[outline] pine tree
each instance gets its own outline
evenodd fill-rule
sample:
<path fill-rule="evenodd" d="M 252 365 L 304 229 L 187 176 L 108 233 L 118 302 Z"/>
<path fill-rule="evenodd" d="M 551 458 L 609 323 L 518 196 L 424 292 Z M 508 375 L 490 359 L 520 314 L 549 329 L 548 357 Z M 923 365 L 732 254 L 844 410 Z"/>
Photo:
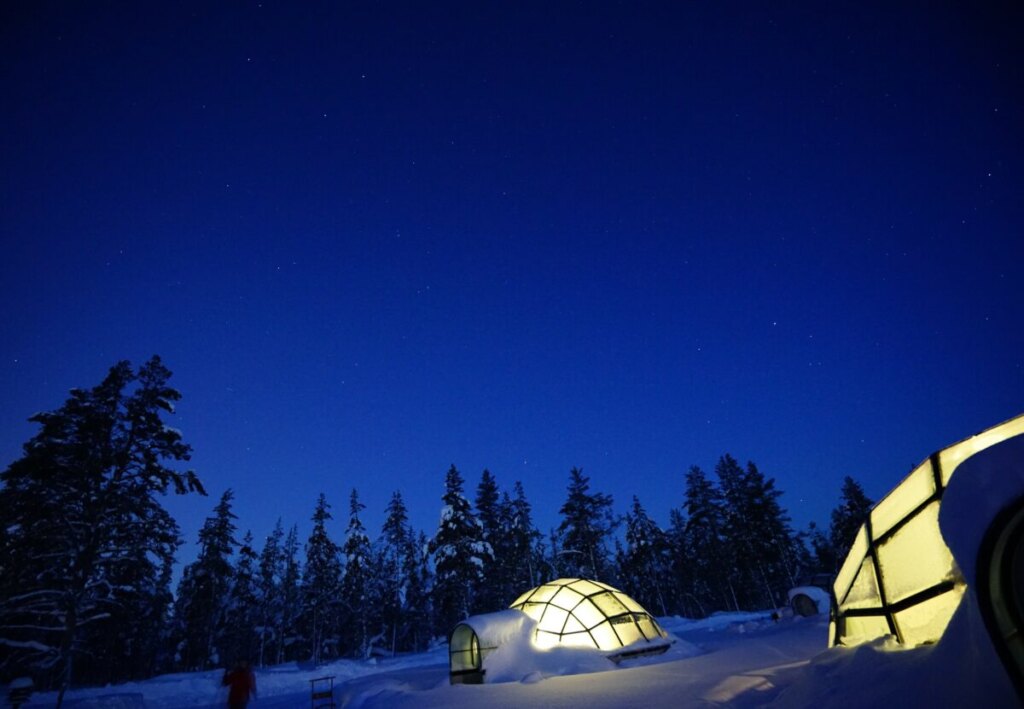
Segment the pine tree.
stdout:
<path fill-rule="evenodd" d="M 818 569 L 835 574 L 838 570 L 839 559 L 835 549 L 829 537 L 825 535 L 813 520 L 809 525 L 807 535 L 813 551 L 814 566 Z"/>
<path fill-rule="evenodd" d="M 508 537 L 507 530 L 504 526 L 505 516 L 501 503 L 499 489 L 495 478 L 486 468 L 482 474 L 475 501 L 476 512 L 480 525 L 483 539 L 491 547 L 492 555 L 483 559 L 484 565 L 481 571 L 482 578 L 475 601 L 475 608 L 487 612 L 504 608 L 512 599 L 505 600 L 509 584 L 506 564 L 508 553 L 507 545 Z"/>
<path fill-rule="evenodd" d="M 725 503 L 721 492 L 698 466 L 691 466 L 686 476 L 685 505 L 686 514 L 684 548 L 676 552 L 678 556 L 689 560 L 689 568 L 692 574 L 691 598 L 697 604 L 702 616 L 706 611 L 731 607 L 738 610 L 739 604 L 732 578 L 734 565 L 732 549 L 727 545 L 725 538 L 726 516 Z"/>
<path fill-rule="evenodd" d="M 695 594 L 696 581 L 692 563 L 693 551 L 690 547 L 686 531 L 687 517 L 682 509 L 674 508 L 670 510 L 669 528 L 666 533 L 667 553 L 668 557 L 666 574 L 671 581 L 665 594 L 670 613 L 682 615 L 691 618 L 702 617 L 706 614 Z"/>
<path fill-rule="evenodd" d="M 599 580 L 608 578 L 610 570 L 606 543 L 617 525 L 612 510 L 612 496 L 602 493 L 589 493 L 589 478 L 584 476 L 581 469 L 573 467 L 570 472 L 570 482 L 566 501 L 560 509 L 562 520 L 558 528 L 559 536 L 558 565 L 562 576 L 588 578 Z"/>
<path fill-rule="evenodd" d="M 156 673 L 164 648 L 171 643 L 167 632 L 169 604 L 174 600 L 170 590 L 172 559 L 163 560 L 159 567 L 146 561 L 144 549 L 139 549 L 136 559 L 128 559 L 108 576 L 109 583 L 123 590 L 118 604 L 110 609 L 110 617 L 104 622 L 87 626 L 79 644 L 83 651 L 75 662 L 75 674 L 78 682 L 90 684 L 106 684 L 120 682 L 130 679 L 145 679 Z"/>
<path fill-rule="evenodd" d="M 484 540 L 481 527 L 463 493 L 465 482 L 453 464 L 446 475 L 445 490 L 442 500 L 444 504 L 437 532 L 429 548 L 435 561 L 435 578 L 433 597 L 438 632 L 447 634 L 456 623 L 475 612 L 475 595 L 482 580 L 482 570 L 491 557 L 492 552 L 489 544 Z"/>
<path fill-rule="evenodd" d="M 837 566 L 842 563 L 849 551 L 861 526 L 868 519 L 873 503 L 865 494 L 861 486 L 851 476 L 845 476 L 841 490 L 839 504 L 831 513 L 831 523 L 829 533 L 829 540 L 834 551 Z"/>
<path fill-rule="evenodd" d="M 509 604 L 520 594 L 540 584 L 544 580 L 551 580 L 540 570 L 540 562 L 543 557 L 541 549 L 542 536 L 533 523 L 531 506 L 527 498 L 521 481 L 516 481 L 513 488 L 514 498 L 502 502 L 507 516 L 507 548 L 505 565 L 507 569 L 508 585 L 505 597 L 505 605 Z"/>
<path fill-rule="evenodd" d="M 304 657 L 304 648 L 300 624 L 302 619 L 303 589 L 301 572 L 298 557 L 299 545 L 297 528 L 294 524 L 290 529 L 282 549 L 282 572 L 280 588 L 280 614 L 277 619 L 278 624 L 275 633 L 277 640 L 275 645 L 277 653 L 275 662 L 279 664 L 287 660 L 297 660 Z"/>
<path fill-rule="evenodd" d="M 311 660 L 315 665 L 338 655 L 338 591 L 342 572 L 337 545 L 330 539 L 325 525 L 332 517 L 325 495 L 321 492 L 313 518 L 313 529 L 306 545 L 306 559 L 302 581 L 302 608 L 301 625 Z"/>
<path fill-rule="evenodd" d="M 633 496 L 633 505 L 625 518 L 625 547 L 618 556 L 618 579 L 623 588 L 645 608 L 655 609 L 663 615 L 668 615 L 667 590 L 670 586 L 669 571 L 668 539 L 666 535 L 645 512 L 637 496 Z"/>
<path fill-rule="evenodd" d="M 9 677 L 14 672 L 34 675 L 38 686 L 60 686 L 58 706 L 73 677 L 74 658 L 81 652 L 84 635 L 108 628 L 119 608 L 134 607 L 145 620 L 134 629 L 121 628 L 125 638 L 142 638 L 167 601 L 164 571 L 179 544 L 177 525 L 162 507 L 158 496 L 172 489 L 177 493 L 204 492 L 193 472 L 176 472 L 165 463 L 189 460 L 191 450 L 177 431 L 165 425 L 161 417 L 172 412 L 180 393 L 167 385 L 170 372 L 155 355 L 135 372 L 127 361 L 116 364 L 98 386 L 88 390 L 74 389 L 62 408 L 30 418 L 41 429 L 24 447 L 24 454 L 0 475 L 0 517 L 5 537 L 0 560 L 0 623 L 6 628 L 0 643 L 0 674 Z"/>
<path fill-rule="evenodd" d="M 276 657 L 269 649 L 279 638 L 282 610 L 282 581 L 284 574 L 284 560 L 281 546 L 284 535 L 280 517 L 271 534 L 267 537 L 259 559 L 257 583 L 258 613 L 258 623 L 255 628 L 258 644 L 258 665 L 263 668 L 268 659 Z"/>
<path fill-rule="evenodd" d="M 225 658 L 230 665 L 239 660 L 251 662 L 258 652 L 258 643 L 257 624 L 259 619 L 258 580 L 258 566 L 259 560 L 253 546 L 253 535 L 247 531 L 238 550 L 238 560 L 234 570 L 233 581 L 226 611 L 226 627 Z"/>
<path fill-rule="evenodd" d="M 365 658 L 369 657 L 372 643 L 380 622 L 379 606 L 372 597 L 373 585 L 372 552 L 370 542 L 359 515 L 365 507 L 358 499 L 358 493 L 354 488 L 351 493 L 349 522 L 342 550 L 345 566 L 340 590 L 341 616 L 341 646 L 345 654 Z"/>
<path fill-rule="evenodd" d="M 188 671 L 200 670 L 220 665 L 225 659 L 221 654 L 226 648 L 227 612 L 233 572 L 230 560 L 237 542 L 234 538 L 235 526 L 233 521 L 236 517 L 230 508 L 234 493 L 229 488 L 223 494 L 211 517 L 207 518 L 199 533 L 200 552 L 196 561 L 185 567 L 178 589 L 174 612 L 177 634 L 176 654 L 178 667 Z"/>
<path fill-rule="evenodd" d="M 378 559 L 381 579 L 379 585 L 379 603 L 382 621 L 392 651 L 416 649 L 415 634 L 422 626 L 424 619 L 416 610 L 424 601 L 425 589 L 421 575 L 422 553 L 415 534 L 409 524 L 407 510 L 400 491 L 395 491 L 388 506 L 379 544 Z"/>
<path fill-rule="evenodd" d="M 406 556 L 409 571 L 404 573 L 407 583 L 405 595 L 405 616 L 409 625 L 411 638 L 411 650 L 418 651 L 426 648 L 432 636 L 432 629 L 438 626 L 435 616 L 435 609 L 433 604 L 434 588 L 434 577 L 431 571 L 431 561 L 430 542 L 422 530 L 417 535 Z"/>
<path fill-rule="evenodd" d="M 716 467 L 727 506 L 725 535 L 732 550 L 736 565 L 733 581 L 736 587 L 747 592 L 739 594 L 743 607 L 775 607 L 782 602 L 785 591 L 794 584 L 793 574 L 799 554 L 795 537 L 789 525 L 789 519 L 779 504 L 778 499 L 782 493 L 774 488 L 774 479 L 764 478 L 754 463 L 749 462 L 745 471 L 730 455 L 724 455 Z"/>

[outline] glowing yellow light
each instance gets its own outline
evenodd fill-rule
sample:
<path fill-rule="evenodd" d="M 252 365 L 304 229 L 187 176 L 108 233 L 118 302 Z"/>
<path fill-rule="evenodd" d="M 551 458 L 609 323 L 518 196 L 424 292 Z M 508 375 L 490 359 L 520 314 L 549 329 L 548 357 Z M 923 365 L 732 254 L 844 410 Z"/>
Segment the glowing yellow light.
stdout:
<path fill-rule="evenodd" d="M 1024 414 L 948 447 L 921 463 L 871 511 L 868 523 L 861 528 L 836 578 L 834 589 L 837 607 L 831 635 L 834 644 L 856 644 L 894 633 L 903 644 L 912 646 L 937 641 L 943 634 L 964 593 L 965 582 L 941 534 L 938 521 L 943 491 L 957 468 L 970 457 L 1010 438 L 1024 434 Z"/>

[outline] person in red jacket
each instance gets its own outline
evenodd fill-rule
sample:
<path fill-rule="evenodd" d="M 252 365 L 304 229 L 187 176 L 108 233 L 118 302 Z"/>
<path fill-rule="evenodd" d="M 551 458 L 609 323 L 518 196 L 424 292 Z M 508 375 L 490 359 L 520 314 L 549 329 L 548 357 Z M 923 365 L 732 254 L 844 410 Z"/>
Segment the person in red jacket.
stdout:
<path fill-rule="evenodd" d="M 251 696 L 256 698 L 256 688 L 255 677 L 247 662 L 243 660 L 235 664 L 233 669 L 226 671 L 222 680 L 222 684 L 229 687 L 228 700 L 228 709 L 245 709 Z"/>

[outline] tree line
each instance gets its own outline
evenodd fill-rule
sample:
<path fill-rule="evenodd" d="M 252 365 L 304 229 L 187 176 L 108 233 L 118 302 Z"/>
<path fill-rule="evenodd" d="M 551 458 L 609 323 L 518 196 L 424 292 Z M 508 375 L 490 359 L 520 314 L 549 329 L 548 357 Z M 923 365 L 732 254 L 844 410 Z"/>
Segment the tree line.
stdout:
<path fill-rule="evenodd" d="M 472 614 L 505 608 L 523 591 L 558 577 L 590 577 L 618 586 L 656 614 L 702 617 L 714 611 L 775 608 L 784 604 L 786 591 L 807 571 L 835 571 L 872 504 L 856 481 L 846 477 L 828 528 L 794 532 L 774 482 L 749 461 L 745 466 L 726 453 L 718 461 L 711 476 L 695 465 L 686 473 L 681 501 L 664 527 L 652 520 L 635 495 L 625 515 L 616 515 L 612 496 L 594 490 L 581 469 L 572 467 L 558 526 L 544 533 L 534 525 L 531 505 L 520 481 L 503 490 L 490 470 L 483 470 L 471 500 L 462 473 L 452 464 L 445 477 L 438 528 L 430 534 L 412 529 L 400 490 L 392 493 L 381 530 L 371 538 L 362 521 L 363 506 L 355 489 L 349 495 L 346 531 L 339 542 L 328 533 L 333 509 L 322 492 L 312 514 L 312 532 L 300 542 L 297 527 L 278 524 L 258 548 L 250 532 L 239 537 L 232 490 L 225 491 L 199 531 L 199 556 L 184 568 L 175 593 L 171 593 L 174 553 L 182 542 L 178 526 L 158 501 L 163 492 L 207 494 L 196 474 L 167 467 L 189 459 L 191 451 L 179 432 L 163 423 L 181 395 L 167 384 L 171 373 L 156 356 L 135 370 L 127 361 L 116 364 L 99 386 L 75 391 L 59 410 L 31 417 L 41 428 L 24 446 L 24 455 L 0 474 L 0 680 L 30 674 L 39 686 L 61 688 L 145 678 L 164 671 L 208 669 L 244 658 L 262 666 L 290 661 L 319 663 L 333 659 L 422 650 L 446 636 L 456 622 Z"/>

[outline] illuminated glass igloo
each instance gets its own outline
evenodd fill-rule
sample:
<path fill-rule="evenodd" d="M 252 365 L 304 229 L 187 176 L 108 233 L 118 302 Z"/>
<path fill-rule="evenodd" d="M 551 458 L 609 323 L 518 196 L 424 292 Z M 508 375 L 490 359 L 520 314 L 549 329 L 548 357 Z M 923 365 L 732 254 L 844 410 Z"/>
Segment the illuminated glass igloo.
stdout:
<path fill-rule="evenodd" d="M 590 647 L 607 652 L 614 658 L 665 651 L 669 646 L 668 636 L 649 613 L 627 594 L 600 582 L 582 579 L 563 578 L 544 584 L 524 593 L 511 604 L 510 608 L 520 610 L 537 622 L 533 644 L 541 648 L 559 645 L 578 647 Z"/>
<path fill-rule="evenodd" d="M 614 663 L 629 657 L 665 652 L 673 642 L 649 613 L 628 595 L 608 585 L 595 581 L 567 578 L 549 582 L 524 593 L 506 610 L 469 617 L 456 625 L 449 637 L 450 677 L 452 684 L 481 684 L 496 653 L 505 646 L 516 656 L 521 669 L 530 662 L 529 653 L 523 653 L 520 643 L 525 641 L 543 656 L 546 650 L 561 646 L 591 650 Z"/>
<path fill-rule="evenodd" d="M 884 635 L 893 635 L 900 644 L 912 646 L 934 643 L 941 638 L 966 591 L 966 580 L 942 534 L 939 521 L 944 494 L 954 474 L 962 464 L 1005 442 L 1024 435 L 1024 414 L 934 453 L 918 466 L 871 510 L 869 517 L 859 531 L 835 581 L 830 645 L 856 645 Z M 1024 627 L 1023 620 L 1015 621 L 1017 629 L 1007 633 L 1018 634 Z M 1019 651 L 1024 668 L 1024 648 L 1023 644 Z M 1013 470 L 1005 469 L 1001 475 L 1015 475 Z"/>

